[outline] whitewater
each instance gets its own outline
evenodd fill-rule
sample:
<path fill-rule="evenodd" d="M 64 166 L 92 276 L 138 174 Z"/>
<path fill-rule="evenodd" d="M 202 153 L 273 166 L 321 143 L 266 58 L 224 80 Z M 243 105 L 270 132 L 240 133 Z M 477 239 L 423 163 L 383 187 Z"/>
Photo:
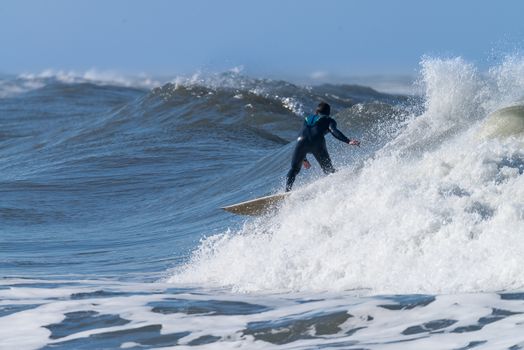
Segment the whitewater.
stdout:
<path fill-rule="evenodd" d="M 187 270 L 171 279 L 189 282 L 215 282 L 229 284 L 241 291 L 278 290 L 324 290 L 327 286 L 336 290 L 369 288 L 375 293 L 439 293 L 493 291 L 523 287 L 524 275 L 520 268 L 524 251 L 524 220 L 523 144 L 521 137 L 501 140 L 480 140 L 477 136 L 483 117 L 512 100 L 522 98 L 522 87 L 511 96 L 497 85 L 491 86 L 482 81 L 473 67 L 460 60 L 446 62 L 424 62 L 423 73 L 428 80 L 424 114 L 408 121 L 399 135 L 359 166 L 351 165 L 335 175 L 310 185 L 291 198 L 275 216 L 249 223 L 239 232 L 212 236 L 204 242 Z M 496 70 L 491 73 L 498 84 L 508 79 Z"/>
<path fill-rule="evenodd" d="M 364 86 L 340 85 L 299 86 L 289 82 L 246 77 L 239 71 L 179 78 L 165 84 L 151 78 L 127 78 L 58 72 L 2 78 L 0 85 L 1 161 L 0 248 L 0 349 L 194 348 L 199 349 L 523 349 L 524 341 L 524 132 L 516 129 L 511 135 L 486 137 L 485 128 L 497 129 L 489 114 L 506 107 L 524 105 L 524 58 L 510 55 L 484 72 L 462 58 L 422 58 L 416 95 L 385 94 Z M 322 99 L 333 105 L 340 130 L 363 143 L 360 149 L 349 148 L 328 136 L 328 144 L 337 173 L 325 177 L 318 168 L 301 171 L 291 196 L 266 216 L 255 218 L 238 217 L 218 210 L 222 206 L 261 195 L 282 191 L 301 117 L 312 109 Z"/>

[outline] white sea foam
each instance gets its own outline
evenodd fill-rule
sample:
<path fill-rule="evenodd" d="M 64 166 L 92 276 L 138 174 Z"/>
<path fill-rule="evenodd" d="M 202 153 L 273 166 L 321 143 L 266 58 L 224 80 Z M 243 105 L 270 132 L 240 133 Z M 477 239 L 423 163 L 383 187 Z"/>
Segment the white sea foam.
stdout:
<path fill-rule="evenodd" d="M 523 58 L 512 57 L 483 75 L 475 66 L 461 59 L 441 59 L 425 58 L 422 63 L 421 82 L 425 90 L 425 111 L 399 127 L 403 130 L 358 171 L 350 167 L 297 191 L 273 217 L 247 221 L 241 230 L 205 238 L 187 266 L 173 272 L 170 282 L 226 286 L 238 291 L 254 291 L 258 292 L 340 290 L 367 288 L 373 293 L 451 293 L 508 290 L 524 286 L 524 169 L 524 139 L 515 137 L 481 141 L 473 135 L 490 112 L 520 100 L 524 94 L 521 71 L 524 64 Z"/>
<path fill-rule="evenodd" d="M 14 80 L 10 78 L 4 78 L 0 80 L 0 98 L 4 98 L 13 96 L 29 91 L 43 87 L 45 84 L 40 81 L 20 79 L 16 79 Z"/>
<path fill-rule="evenodd" d="M 50 346 L 75 348 L 89 344 L 94 347 L 109 348 L 158 345 L 186 349 L 269 349 L 362 348 L 378 350 L 413 349 L 463 349 L 473 342 L 479 342 L 481 349 L 506 349 L 524 344 L 523 332 L 524 312 L 521 296 L 501 298 L 498 294 L 490 293 L 424 296 L 395 296 L 359 297 L 352 292 L 332 293 L 310 293 L 259 295 L 242 295 L 202 290 L 194 291 L 173 290 L 170 284 L 91 281 L 68 288 L 70 295 L 64 295 L 62 288 L 43 288 L 40 294 L 35 287 L 18 286 L 12 281 L 4 281 L 22 294 L 18 296 L 0 290 L 0 307 L 26 303 L 30 308 L 0 317 L 0 349 L 13 349 L 30 350 Z M 104 317 L 118 317 L 129 322 L 117 325 L 104 322 Z M 142 329 L 147 326 L 161 328 L 160 333 L 146 333 Z M 172 335 L 169 345 L 163 345 L 162 336 Z M 195 340 L 207 338 L 212 340 L 195 345 Z M 67 320 L 72 315 L 85 318 Z M 23 284 L 30 284 L 37 281 L 25 280 Z M 180 333 L 179 340 L 172 336 Z M 53 281 L 43 281 L 53 286 Z M 190 305 L 200 306 L 191 310 Z M 24 292 L 25 287 L 32 291 Z"/>

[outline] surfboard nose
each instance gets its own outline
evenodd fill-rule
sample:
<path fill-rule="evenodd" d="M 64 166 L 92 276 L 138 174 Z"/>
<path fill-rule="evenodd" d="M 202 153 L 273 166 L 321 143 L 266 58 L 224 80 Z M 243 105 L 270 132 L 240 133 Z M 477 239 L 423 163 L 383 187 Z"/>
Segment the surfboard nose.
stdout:
<path fill-rule="evenodd" d="M 267 213 L 274 209 L 281 202 L 292 192 L 284 192 L 286 193 L 281 193 L 262 197 L 239 203 L 228 206 L 222 207 L 223 210 L 230 212 L 234 214 L 255 216 L 259 216 Z"/>

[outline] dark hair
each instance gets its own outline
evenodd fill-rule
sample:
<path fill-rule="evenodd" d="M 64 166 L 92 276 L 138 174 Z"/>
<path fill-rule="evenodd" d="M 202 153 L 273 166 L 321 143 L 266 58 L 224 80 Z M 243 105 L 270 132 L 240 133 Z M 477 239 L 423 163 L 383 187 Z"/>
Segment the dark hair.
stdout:
<path fill-rule="evenodd" d="M 324 102 L 320 102 L 317 107 L 315 113 L 329 116 L 330 114 L 330 106 L 328 103 Z"/>

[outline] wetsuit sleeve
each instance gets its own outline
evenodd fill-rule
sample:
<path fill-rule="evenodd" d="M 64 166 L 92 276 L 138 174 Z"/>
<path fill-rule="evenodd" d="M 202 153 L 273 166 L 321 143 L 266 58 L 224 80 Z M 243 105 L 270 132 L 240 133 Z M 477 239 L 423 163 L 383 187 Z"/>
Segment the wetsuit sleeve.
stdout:
<path fill-rule="evenodd" d="M 342 132 L 337 129 L 337 124 L 335 120 L 331 119 L 329 125 L 329 130 L 332 135 L 339 140 L 346 143 L 349 143 L 350 139 L 345 136 Z"/>

